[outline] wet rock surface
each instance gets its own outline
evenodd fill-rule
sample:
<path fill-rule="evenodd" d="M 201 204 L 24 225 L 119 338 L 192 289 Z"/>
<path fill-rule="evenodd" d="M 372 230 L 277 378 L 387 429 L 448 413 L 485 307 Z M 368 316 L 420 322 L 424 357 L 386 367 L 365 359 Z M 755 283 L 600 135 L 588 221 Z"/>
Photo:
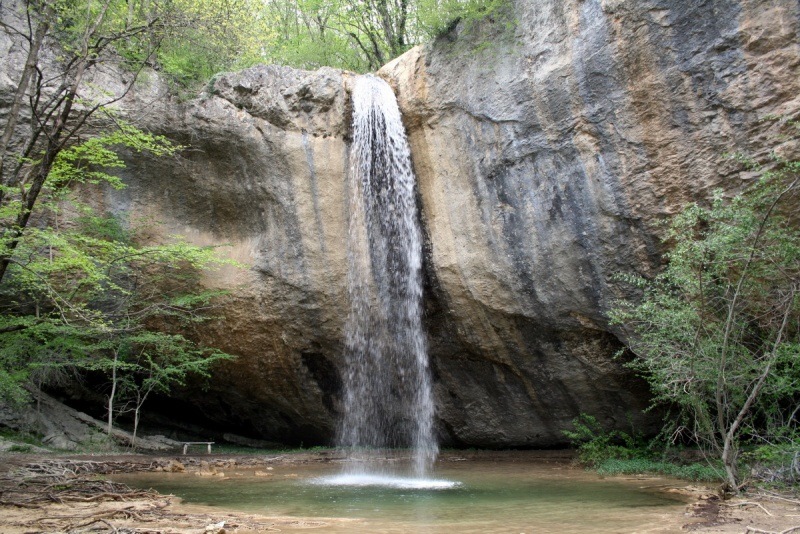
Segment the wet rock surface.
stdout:
<path fill-rule="evenodd" d="M 185 400 L 172 402 L 164 412 L 184 424 L 215 425 L 218 432 L 295 444 L 312 444 L 332 440 L 340 393 L 339 362 L 342 352 L 344 319 L 348 310 L 346 290 L 346 181 L 348 115 L 347 74 L 329 68 L 309 73 L 285 67 L 264 66 L 216 77 L 200 98 L 184 103 L 173 102 L 161 111 L 140 116 L 141 123 L 187 147 L 177 159 L 147 160 L 129 154 L 125 180 L 130 186 L 121 192 L 109 192 L 104 202 L 114 211 L 158 222 L 157 230 L 161 235 L 182 234 L 195 243 L 221 245 L 221 253 L 240 262 L 243 268 L 227 267 L 208 276 L 208 284 L 231 290 L 218 315 L 225 318 L 205 324 L 197 336 L 239 357 L 235 361 L 219 366 L 209 384 L 200 384 L 181 393 Z"/>

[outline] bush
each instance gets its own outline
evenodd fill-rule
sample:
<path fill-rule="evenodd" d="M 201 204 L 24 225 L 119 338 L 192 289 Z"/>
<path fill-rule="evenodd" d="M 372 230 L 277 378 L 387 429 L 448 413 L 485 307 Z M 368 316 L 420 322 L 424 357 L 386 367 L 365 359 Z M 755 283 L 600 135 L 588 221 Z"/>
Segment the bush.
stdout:
<path fill-rule="evenodd" d="M 800 240 L 796 208 L 800 199 L 800 159 L 784 159 L 778 153 L 795 153 L 800 143 L 800 124 L 790 121 L 777 124 L 788 131 L 786 146 L 777 145 L 771 160 L 761 163 L 739 158 L 761 177 L 733 199 L 718 191 L 712 202 L 689 205 L 669 221 L 665 242 L 670 248 L 664 270 L 651 280 L 631 275 L 620 275 L 639 296 L 620 301 L 610 316 L 625 328 L 630 349 L 637 357 L 629 364 L 649 382 L 657 404 L 678 408 L 679 414 L 665 431 L 693 440 L 707 455 L 723 461 L 728 487 L 735 492 L 741 483 L 738 456 L 741 448 L 758 439 L 777 443 L 785 433 L 797 428 L 797 401 L 800 390 Z"/>
<path fill-rule="evenodd" d="M 605 432 L 595 417 L 586 414 L 582 414 L 571 422 L 576 430 L 563 432 L 577 448 L 579 462 L 592 468 L 600 475 L 619 475 L 652 474 L 673 477 L 695 481 L 719 481 L 722 477 L 723 470 L 719 467 L 701 463 L 684 464 L 654 458 L 654 451 L 647 445 L 642 437 L 615 430 Z"/>
<path fill-rule="evenodd" d="M 800 483 L 800 445 L 796 438 L 782 443 L 763 445 L 742 455 L 751 465 L 751 474 L 757 479 L 768 484 L 779 485 L 795 485 Z"/>
<path fill-rule="evenodd" d="M 642 453 L 641 440 L 624 432 L 614 430 L 605 432 L 595 417 L 587 414 L 582 414 L 573 420 L 574 431 L 563 431 L 564 434 L 578 450 L 580 463 L 594 467 L 610 459 L 630 459 Z"/>

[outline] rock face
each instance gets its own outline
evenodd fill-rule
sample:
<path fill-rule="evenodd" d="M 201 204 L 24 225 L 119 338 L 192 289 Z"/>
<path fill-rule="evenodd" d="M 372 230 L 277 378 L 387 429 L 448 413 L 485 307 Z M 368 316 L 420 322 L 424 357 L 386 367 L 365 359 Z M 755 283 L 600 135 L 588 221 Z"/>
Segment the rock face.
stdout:
<path fill-rule="evenodd" d="M 105 423 L 67 406 L 56 399 L 41 392 L 36 392 L 32 401 L 26 404 L 12 406 L 0 405 L 0 426 L 22 433 L 33 433 L 41 435 L 43 444 L 54 449 L 67 450 L 87 449 L 101 451 L 114 451 L 123 446 L 128 448 L 133 438 L 131 433 L 115 428 L 107 435 Z M 150 451 L 162 451 L 179 449 L 181 443 L 162 436 L 139 436 L 135 438 L 137 448 Z M 21 444 L 15 444 L 33 452 L 48 452 L 47 449 Z M 5 442 L 0 437 L 0 451 L 4 451 L 13 446 L 13 443 Z"/>
<path fill-rule="evenodd" d="M 654 419 L 640 412 L 648 404 L 647 389 L 613 358 L 625 335 L 609 324 L 607 312 L 625 288 L 615 281 L 615 273 L 651 273 L 659 267 L 661 247 L 654 224 L 690 201 L 708 198 L 716 187 L 733 193 L 750 179 L 722 156 L 733 150 L 762 151 L 770 131 L 758 120 L 769 114 L 795 114 L 800 92 L 799 8 L 796 1 L 518 0 L 510 12 L 479 23 L 460 24 L 429 47 L 412 50 L 380 71 L 396 89 L 409 133 L 426 236 L 426 313 L 440 432 L 445 444 L 482 447 L 549 446 L 565 442 L 561 432 L 582 411 L 596 416 L 609 427 L 651 429 Z M 166 100 L 146 86 L 130 104 L 130 116 L 188 147 L 178 159 L 153 161 L 131 154 L 124 191 L 106 193 L 110 210 L 160 221 L 160 233 L 180 233 L 200 244 L 227 244 L 223 251 L 247 266 L 215 274 L 208 283 L 232 289 L 218 320 L 204 329 L 201 337 L 240 357 L 218 369 L 208 390 L 187 390 L 166 412 L 187 425 L 197 411 L 224 430 L 251 437 L 306 444 L 329 441 L 334 434 L 340 395 L 344 320 L 348 310 L 346 286 L 347 222 L 348 74 L 329 69 L 308 73 L 280 67 L 260 67 L 216 78 L 202 97 L 184 104 Z"/>
<path fill-rule="evenodd" d="M 209 276 L 209 284 L 232 290 L 219 315 L 225 318 L 203 327 L 201 338 L 239 357 L 234 363 L 218 368 L 208 390 L 184 391 L 189 406 L 179 402 L 167 410 L 176 423 L 208 425 L 208 420 L 218 422 L 218 430 L 281 442 L 315 444 L 333 438 L 340 388 L 338 361 L 342 354 L 343 322 L 348 310 L 346 280 L 347 197 L 346 193 L 347 137 L 349 126 L 347 75 L 329 68 L 312 73 L 281 67 L 267 66 L 218 77 L 201 98 L 187 103 L 162 103 L 139 121 L 187 147 L 178 159 L 146 160 L 130 154 L 125 180 L 130 186 L 120 192 L 109 191 L 106 203 L 114 211 L 160 222 L 159 233 L 183 235 L 198 244 L 224 245 L 220 252 L 241 262 L 243 269 L 230 267 Z M 204 417 L 193 420 L 199 409 Z M 133 109 L 149 111 L 136 103 Z"/>
<path fill-rule="evenodd" d="M 607 312 L 626 287 L 614 280 L 617 273 L 650 273 L 659 266 L 660 246 L 654 224 L 691 201 L 707 199 L 717 187 L 733 193 L 753 176 L 742 175 L 723 156 L 736 149 L 758 154 L 768 133 L 759 119 L 771 114 L 795 114 L 798 109 L 800 51 L 797 1 L 742 2 L 721 0 L 684 3 L 653 0 L 569 0 L 562 2 L 516 2 L 512 13 L 469 27 L 461 25 L 426 49 L 414 49 L 380 71 L 395 87 L 409 132 L 429 245 L 428 272 L 436 306 L 430 319 L 440 416 L 452 439 L 462 444 L 536 446 L 560 442 L 562 430 L 578 412 L 592 413 L 609 426 L 624 427 L 629 416 L 640 429 L 648 424 L 639 411 L 646 401 L 646 391 L 610 358 L 624 334 L 608 324 Z"/>

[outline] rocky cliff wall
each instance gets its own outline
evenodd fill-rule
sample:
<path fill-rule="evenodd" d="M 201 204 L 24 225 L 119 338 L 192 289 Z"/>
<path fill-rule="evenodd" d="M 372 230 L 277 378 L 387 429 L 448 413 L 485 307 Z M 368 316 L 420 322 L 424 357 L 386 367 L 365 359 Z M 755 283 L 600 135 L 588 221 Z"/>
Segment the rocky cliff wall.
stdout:
<path fill-rule="evenodd" d="M 762 151 L 769 133 L 759 119 L 770 114 L 793 114 L 798 108 L 798 4 L 787 0 L 744 2 L 723 0 L 690 2 L 573 0 L 564 2 L 516 2 L 512 11 L 476 24 L 461 24 L 428 47 L 414 49 L 380 71 L 396 88 L 409 133 L 418 180 L 421 215 L 426 233 L 426 311 L 440 430 L 447 443 L 469 446 L 547 446 L 563 442 L 562 430 L 581 412 L 593 414 L 610 427 L 649 426 L 655 422 L 640 412 L 648 403 L 646 388 L 613 359 L 624 335 L 608 323 L 607 312 L 624 289 L 615 280 L 616 273 L 651 273 L 659 267 L 661 247 L 655 224 L 690 201 L 707 198 L 716 187 L 735 192 L 750 180 L 723 156 L 732 150 Z M 206 335 L 241 357 L 218 373 L 211 392 L 194 397 L 209 418 L 235 425 L 238 431 L 278 440 L 314 442 L 331 438 L 338 408 L 343 322 L 346 312 L 346 180 L 348 133 L 348 75 L 329 70 L 309 74 L 274 66 L 219 77 L 204 97 L 157 116 L 152 125 L 190 147 L 180 162 L 133 164 L 127 199 L 201 242 L 231 244 L 230 252 L 253 268 L 229 283 L 240 283 L 225 311 L 226 319 Z"/>
<path fill-rule="evenodd" d="M 706 199 L 717 186 L 732 193 L 752 179 L 722 157 L 731 150 L 764 151 L 770 131 L 759 119 L 770 114 L 794 114 L 798 109 L 800 8 L 795 0 L 694 0 L 687 2 L 646 0 L 516 1 L 511 11 L 472 25 L 461 23 L 428 47 L 414 49 L 380 71 L 396 89 L 407 125 L 418 179 L 421 216 L 426 236 L 426 311 L 440 432 L 446 443 L 467 446 L 547 446 L 563 443 L 562 430 L 582 411 L 596 416 L 608 426 L 648 428 L 655 421 L 640 414 L 648 402 L 646 389 L 613 358 L 625 336 L 607 322 L 607 311 L 624 289 L 613 278 L 620 272 L 652 273 L 659 267 L 661 247 L 655 225 L 689 201 Z M 127 117 L 186 146 L 179 158 L 159 161 L 129 154 L 125 191 L 108 191 L 104 200 L 111 211 L 160 223 L 160 234 L 180 233 L 197 243 L 227 245 L 221 251 L 245 264 L 244 270 L 228 268 L 209 277 L 209 284 L 232 289 L 219 315 L 200 335 L 240 358 L 219 368 L 209 389 L 190 389 L 165 409 L 176 422 L 200 422 L 239 434 L 293 443 L 322 443 L 333 437 L 340 395 L 344 319 L 347 313 L 346 267 L 349 74 L 325 68 L 314 73 L 271 66 L 216 77 L 201 97 L 184 103 L 171 99 L 152 75 L 123 103 Z"/>
<path fill-rule="evenodd" d="M 561 431 L 578 412 L 592 413 L 609 426 L 624 427 L 628 416 L 640 427 L 649 423 L 638 413 L 646 401 L 646 392 L 610 358 L 624 334 L 608 324 L 607 312 L 626 288 L 614 278 L 620 273 L 650 274 L 659 267 L 661 247 L 655 224 L 691 201 L 707 199 L 717 187 L 731 194 L 751 180 L 724 156 L 734 150 L 762 153 L 770 134 L 761 119 L 771 114 L 797 114 L 799 89 L 798 2 L 568 0 L 563 2 L 516 2 L 513 11 L 471 26 L 461 24 L 431 46 L 410 51 L 380 71 L 395 86 L 409 131 L 429 246 L 427 266 L 437 311 L 430 319 L 440 414 L 452 437 L 464 444 L 542 445 L 559 441 Z"/>
<path fill-rule="evenodd" d="M 171 407 L 186 423 L 215 423 L 219 429 L 291 443 L 315 444 L 333 438 L 340 384 L 337 367 L 342 351 L 344 318 L 348 311 L 346 281 L 347 203 L 346 178 L 349 120 L 348 75 L 328 68 L 313 73 L 275 66 L 266 66 L 217 77 L 201 97 L 185 103 L 167 102 L 150 109 L 134 103 L 139 122 L 187 147 L 177 159 L 146 160 L 130 154 L 125 179 L 129 187 L 121 191 L 109 191 L 105 202 L 114 211 L 157 222 L 161 235 L 180 234 L 199 244 L 223 245 L 220 252 L 241 262 L 243 269 L 230 267 L 208 276 L 208 284 L 232 290 L 219 313 L 225 319 L 205 325 L 200 334 L 204 340 L 238 356 L 236 362 L 218 367 L 209 389 L 184 391 L 186 402 Z"/>

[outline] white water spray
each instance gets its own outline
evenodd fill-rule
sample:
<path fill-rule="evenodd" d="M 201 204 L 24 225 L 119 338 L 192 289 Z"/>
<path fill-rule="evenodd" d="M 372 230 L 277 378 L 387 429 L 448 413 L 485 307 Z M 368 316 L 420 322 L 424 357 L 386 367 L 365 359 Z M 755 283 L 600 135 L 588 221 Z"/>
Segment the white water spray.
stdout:
<path fill-rule="evenodd" d="M 350 154 L 349 185 L 350 194 L 349 213 L 348 287 L 351 309 L 346 328 L 347 368 L 344 377 L 344 413 L 339 433 L 339 444 L 351 450 L 372 451 L 387 448 L 412 448 L 414 461 L 413 476 L 423 478 L 434 462 L 439 449 L 433 434 L 434 408 L 428 364 L 427 347 L 421 321 L 422 282 L 421 277 L 421 231 L 418 222 L 409 147 L 394 93 L 385 81 L 367 74 L 356 79 L 353 91 L 353 139 Z M 363 466 L 355 466 L 353 472 L 363 471 Z"/>

